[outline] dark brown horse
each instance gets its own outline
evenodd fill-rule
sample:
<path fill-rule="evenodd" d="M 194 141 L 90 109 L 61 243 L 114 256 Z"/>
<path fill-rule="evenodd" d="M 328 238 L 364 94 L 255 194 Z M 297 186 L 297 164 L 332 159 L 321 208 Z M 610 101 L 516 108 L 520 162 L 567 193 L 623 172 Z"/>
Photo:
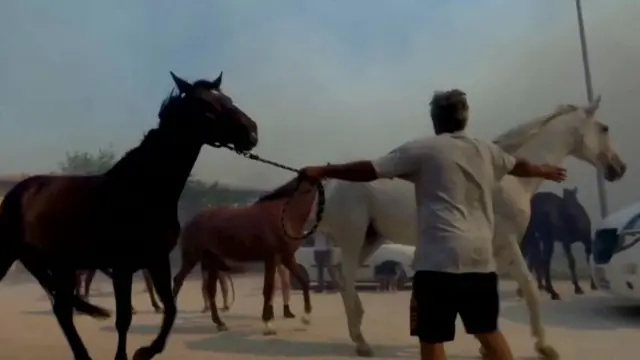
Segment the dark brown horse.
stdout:
<path fill-rule="evenodd" d="M 256 124 L 220 90 L 221 75 L 214 81 L 200 80 L 192 84 L 171 74 L 177 87 L 163 103 L 160 109 L 158 126 L 147 133 L 139 145 L 128 152 L 106 173 L 93 176 L 34 176 L 23 180 L 7 193 L 0 207 L 0 276 L 4 277 L 14 261 L 19 259 L 54 298 L 53 311 L 77 360 L 90 360 L 90 356 L 79 335 L 73 321 L 73 308 L 86 311 L 85 303 L 74 293 L 76 270 L 112 269 L 116 309 L 116 328 L 118 336 L 116 360 L 126 360 L 127 335 L 132 319 L 131 304 L 132 274 L 141 269 L 148 269 L 155 288 L 164 307 L 164 315 L 159 333 L 150 345 L 137 349 L 133 360 L 151 359 L 163 350 L 176 316 L 176 306 L 171 290 L 170 252 L 176 245 L 180 231 L 178 219 L 178 200 L 203 145 L 233 147 L 239 151 L 247 151 L 255 147 L 258 141 Z"/>
<path fill-rule="evenodd" d="M 301 179 L 294 179 L 265 195 L 249 206 L 212 208 L 200 212 L 184 227 L 179 240 L 182 253 L 182 267 L 174 279 L 173 294 L 177 296 L 185 278 L 198 262 L 202 261 L 208 273 L 207 279 L 208 284 L 202 287 L 209 290 L 211 317 L 220 332 L 228 329 L 220 318 L 215 304 L 216 284 L 221 271 L 229 271 L 225 259 L 241 262 L 251 262 L 262 261 L 265 265 L 263 293 L 264 299 L 262 317 L 265 327 L 265 335 L 276 334 L 271 323 L 274 317 L 272 301 L 276 268 L 278 264 L 284 265 L 300 283 L 303 291 L 305 316 L 301 317 L 304 324 L 308 324 L 311 311 L 308 279 L 302 272 L 295 259 L 294 255 L 302 240 L 294 238 L 303 234 L 306 221 L 314 206 L 316 196 L 315 185 Z M 284 227 L 290 236 L 284 235 Z"/>

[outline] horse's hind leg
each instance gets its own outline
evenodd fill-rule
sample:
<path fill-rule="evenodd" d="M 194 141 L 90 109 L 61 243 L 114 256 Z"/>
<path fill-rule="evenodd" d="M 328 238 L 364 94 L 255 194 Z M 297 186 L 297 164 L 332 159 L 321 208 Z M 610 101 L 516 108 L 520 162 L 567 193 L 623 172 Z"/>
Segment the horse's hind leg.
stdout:
<path fill-rule="evenodd" d="M 286 260 L 283 258 L 283 264 L 295 278 L 301 286 L 303 294 L 304 304 L 304 310 L 305 314 L 301 318 L 302 323 L 306 325 L 310 324 L 310 319 L 312 308 L 310 298 L 310 286 L 309 279 L 305 276 L 303 274 L 300 267 L 296 261 L 294 255 L 286 256 Z"/>
<path fill-rule="evenodd" d="M 168 256 L 153 263 L 147 268 L 152 280 L 153 285 L 164 308 L 164 312 L 160 332 L 150 345 L 146 347 L 139 348 L 134 355 L 134 360 L 147 360 L 152 358 L 163 351 L 166 345 L 166 342 L 175 321 L 177 310 L 175 300 L 172 292 L 170 258 Z"/>
<path fill-rule="evenodd" d="M 58 270 L 53 272 L 54 276 L 53 280 L 55 288 L 53 310 L 55 316 L 72 350 L 75 360 L 90 360 L 91 358 L 78 333 L 73 320 L 73 305 L 75 288 L 76 272 L 72 269 L 67 269 L 63 270 Z"/>
<path fill-rule="evenodd" d="M 267 259 L 265 262 L 265 266 L 263 288 L 263 304 L 262 319 L 265 327 L 263 333 L 265 335 L 275 335 L 276 331 L 273 327 L 272 322 L 274 318 L 274 311 L 272 302 L 273 296 L 276 268 L 275 259 Z"/>
<path fill-rule="evenodd" d="M 152 280 L 150 275 L 146 269 L 142 269 L 142 273 L 145 284 L 146 287 L 149 294 L 150 301 L 153 308 L 156 313 L 162 313 L 163 309 L 162 308 L 159 304 L 156 298 Z"/>
<path fill-rule="evenodd" d="M 579 280 L 577 275 L 576 266 L 576 261 L 574 256 L 572 253 L 571 244 L 567 242 L 563 242 L 562 244 L 564 252 L 568 262 L 568 266 L 571 274 L 572 283 L 574 287 L 574 293 L 578 295 L 585 294 L 579 283 Z"/>
<path fill-rule="evenodd" d="M 227 325 L 222 321 L 219 315 L 218 309 L 215 302 L 217 291 L 217 284 L 218 280 L 221 275 L 219 270 L 216 264 L 211 264 L 207 266 L 208 272 L 204 286 L 207 294 L 207 299 L 209 303 L 209 308 L 211 315 L 212 322 L 215 324 L 218 331 L 227 331 L 228 329 Z"/>
<path fill-rule="evenodd" d="M 131 304 L 132 286 L 132 278 L 133 274 L 127 269 L 114 269 L 113 276 L 113 285 L 116 304 L 116 318 L 115 325 L 118 336 L 118 342 L 115 360 L 127 360 L 127 336 L 132 320 L 132 308 Z"/>
<path fill-rule="evenodd" d="M 182 249 L 182 261 L 180 269 L 173 279 L 173 288 L 172 292 L 174 297 L 177 297 L 182 286 L 186 278 L 196 265 L 201 259 L 196 256 L 194 252 L 188 252 Z"/>

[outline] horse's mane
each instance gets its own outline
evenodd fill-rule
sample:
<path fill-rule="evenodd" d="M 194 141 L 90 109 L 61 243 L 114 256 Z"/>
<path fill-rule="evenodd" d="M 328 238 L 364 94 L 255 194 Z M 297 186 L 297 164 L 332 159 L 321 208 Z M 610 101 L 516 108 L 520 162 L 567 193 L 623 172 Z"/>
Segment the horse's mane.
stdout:
<path fill-rule="evenodd" d="M 106 174 L 111 174 L 115 171 L 118 171 L 127 168 L 136 167 L 138 163 L 144 161 L 148 152 L 153 150 L 162 141 L 161 137 L 160 130 L 156 128 L 149 131 L 144 135 L 139 145 L 129 150 L 108 170 Z"/>
<path fill-rule="evenodd" d="M 552 113 L 524 123 L 513 128 L 500 135 L 493 140 L 493 143 L 497 145 L 508 153 L 513 154 L 523 147 L 526 144 L 547 125 L 553 120 L 557 118 L 575 111 L 579 108 L 574 105 L 559 105 Z"/>
<path fill-rule="evenodd" d="M 296 187 L 297 181 L 297 177 L 288 181 L 282 185 L 260 196 L 254 203 L 261 203 L 280 199 L 291 196 L 296 190 L 297 186 Z"/>

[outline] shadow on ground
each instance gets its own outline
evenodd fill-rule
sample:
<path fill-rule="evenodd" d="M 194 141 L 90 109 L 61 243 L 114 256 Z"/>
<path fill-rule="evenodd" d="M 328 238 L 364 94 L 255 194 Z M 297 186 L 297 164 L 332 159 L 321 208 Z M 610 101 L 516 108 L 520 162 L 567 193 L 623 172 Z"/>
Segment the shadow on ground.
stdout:
<path fill-rule="evenodd" d="M 640 330 L 640 306 L 615 298 L 593 294 L 582 296 L 576 296 L 566 300 L 555 301 L 542 299 L 542 307 L 543 321 L 546 325 L 570 329 L 591 330 L 634 329 Z M 501 311 L 501 316 L 515 322 L 529 325 L 529 318 L 524 301 L 518 301 L 504 307 Z"/>
<path fill-rule="evenodd" d="M 354 357 L 354 348 L 353 344 L 334 342 L 322 342 L 286 339 L 281 337 L 267 337 L 256 331 L 238 329 L 216 334 L 208 338 L 186 342 L 186 347 L 190 350 L 232 354 L 242 354 L 258 356 L 289 357 Z M 416 358 L 417 350 L 407 346 L 377 345 L 374 350 L 376 357 L 397 358 Z"/>

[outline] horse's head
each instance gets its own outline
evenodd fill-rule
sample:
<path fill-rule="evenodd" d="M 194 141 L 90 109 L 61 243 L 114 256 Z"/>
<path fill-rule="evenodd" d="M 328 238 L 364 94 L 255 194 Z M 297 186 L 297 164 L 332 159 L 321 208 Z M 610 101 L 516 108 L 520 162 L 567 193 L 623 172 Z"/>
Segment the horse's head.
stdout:
<path fill-rule="evenodd" d="M 595 115 L 600 105 L 600 95 L 592 103 L 585 107 L 579 108 L 571 114 L 566 116 L 573 116 L 577 124 L 577 138 L 571 154 L 575 157 L 603 170 L 606 181 L 616 181 L 623 177 L 626 171 L 626 166 L 612 146 L 609 133 L 609 127 L 598 120 Z"/>
<path fill-rule="evenodd" d="M 234 103 L 221 89 L 222 73 L 213 81 L 205 80 L 198 80 L 192 84 L 170 72 L 177 90 L 166 100 L 161 109 L 159 115 L 161 126 L 204 144 L 217 147 L 222 146 L 230 146 L 239 151 L 248 151 L 254 148 L 258 142 L 258 133 L 256 123 L 238 107 Z"/>

